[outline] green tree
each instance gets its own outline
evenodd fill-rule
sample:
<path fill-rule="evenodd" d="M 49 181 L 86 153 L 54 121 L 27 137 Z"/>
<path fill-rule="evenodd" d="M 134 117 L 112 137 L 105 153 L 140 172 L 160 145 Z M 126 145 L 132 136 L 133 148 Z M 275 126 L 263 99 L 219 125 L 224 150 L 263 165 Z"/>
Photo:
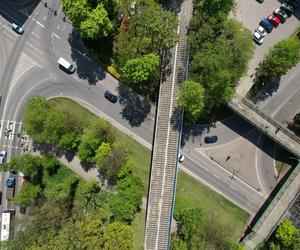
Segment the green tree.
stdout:
<path fill-rule="evenodd" d="M 91 200 L 92 201 L 94 206 L 97 206 L 96 199 L 97 196 L 101 190 L 99 181 L 98 181 L 94 180 L 96 181 L 84 182 L 81 186 L 80 193 L 82 194 L 86 201 L 86 211 L 89 204 Z"/>
<path fill-rule="evenodd" d="M 44 124 L 48 117 L 48 115 L 51 109 L 50 105 L 45 98 L 40 96 L 36 96 L 31 99 L 26 106 L 24 110 L 24 116 L 23 120 L 24 130 L 34 139 L 38 141 L 40 141 L 42 137 L 44 139 L 43 133 L 44 131 Z"/>
<path fill-rule="evenodd" d="M 282 248 L 283 249 L 294 249 L 294 246 L 297 241 L 299 241 L 299 237 L 300 237 L 299 231 L 292 223 L 289 219 L 286 219 L 280 224 L 275 233 L 275 237 L 277 241 L 278 241 Z"/>
<path fill-rule="evenodd" d="M 175 32 L 178 22 L 176 16 L 172 13 L 161 8 L 158 4 L 151 1 L 145 1 L 143 5 L 139 5 L 139 14 L 131 17 L 129 21 L 128 29 L 127 31 L 121 30 L 115 39 L 113 48 L 114 52 L 114 61 L 119 68 L 122 68 L 128 60 L 136 58 L 152 53 L 159 55 L 165 49 L 171 48 L 175 43 L 177 39 L 177 35 Z"/>
<path fill-rule="evenodd" d="M 204 108 L 204 88 L 199 83 L 192 81 L 186 81 L 182 83 L 181 89 L 178 95 L 178 101 L 181 106 L 185 109 L 188 119 L 193 122 L 197 119 L 203 110 Z"/>
<path fill-rule="evenodd" d="M 62 227 L 58 235 L 51 240 L 47 249 L 91 249 L 103 249 L 104 240 L 103 237 L 103 223 L 100 219 L 96 217 L 90 216 L 85 217 L 81 216 L 74 221 L 70 221 Z"/>
<path fill-rule="evenodd" d="M 36 185 L 31 183 L 24 184 L 21 190 L 13 199 L 14 203 L 19 205 L 23 207 L 27 207 L 35 202 L 41 192 L 41 188 L 40 185 Z"/>
<path fill-rule="evenodd" d="M 41 159 L 42 161 L 42 165 L 44 170 L 48 172 L 49 175 L 53 174 L 57 171 L 60 166 L 60 162 L 56 159 L 54 155 L 48 154 L 47 154 Z"/>
<path fill-rule="evenodd" d="M 159 60 L 159 56 L 153 53 L 151 53 L 140 57 L 128 60 L 122 69 L 124 75 L 130 83 L 138 84 L 148 80 L 156 76 L 158 67 L 160 62 Z"/>
<path fill-rule="evenodd" d="M 299 41 L 295 38 L 284 40 L 279 42 L 271 49 L 269 51 L 263 62 L 261 64 L 258 73 L 258 81 L 264 81 L 271 80 L 275 78 L 279 77 L 287 73 L 287 71 L 298 63 L 300 56 L 300 45 Z"/>
<path fill-rule="evenodd" d="M 115 144 L 113 144 L 112 151 L 110 155 L 108 160 L 109 166 L 107 169 L 107 174 L 108 180 L 111 184 L 115 184 L 115 183 L 118 179 L 119 173 L 124 165 L 127 163 L 127 158 L 126 153 L 123 147 L 119 145 Z M 127 175 L 128 174 L 130 170 L 128 169 Z"/>
<path fill-rule="evenodd" d="M 288 128 L 292 130 L 297 136 L 300 136 L 300 113 L 299 113 L 295 115 L 292 121 L 288 126 Z"/>
<path fill-rule="evenodd" d="M 95 155 L 95 161 L 97 165 L 98 170 L 102 176 L 103 175 L 105 178 L 107 175 L 107 169 L 109 168 L 108 163 L 109 165 L 109 161 L 108 161 L 112 152 L 112 148 L 110 144 L 108 143 L 102 142 L 100 146 L 98 148 Z"/>
<path fill-rule="evenodd" d="M 8 164 L 7 163 L 4 167 L 5 170 L 14 170 L 20 172 L 21 172 L 26 176 L 30 176 L 33 183 L 40 183 L 43 168 L 41 158 L 38 156 L 34 156 L 30 154 L 24 154 L 18 157 L 13 157 Z"/>
<path fill-rule="evenodd" d="M 94 163 L 94 159 L 96 152 L 97 148 L 99 147 L 101 143 L 101 139 L 100 138 L 96 138 L 86 134 L 83 134 L 81 140 L 81 142 L 78 148 L 78 156 L 81 161 L 81 162 L 86 163 L 92 164 Z"/>
<path fill-rule="evenodd" d="M 205 12 L 210 15 L 214 15 L 218 13 L 219 12 L 223 12 L 227 14 L 232 10 L 235 4 L 235 1 L 233 0 L 194 0 L 194 7 L 196 10 Z"/>
<path fill-rule="evenodd" d="M 79 31 L 82 37 L 86 39 L 90 39 L 93 40 L 108 36 L 108 34 L 112 31 L 113 27 L 113 26 L 108 17 L 108 13 L 107 12 L 102 4 L 99 4 L 98 6 L 89 13 L 87 19 L 81 22 L 80 24 Z"/>
<path fill-rule="evenodd" d="M 142 202 L 143 192 L 143 184 L 140 178 L 135 176 L 130 175 L 118 181 L 116 187 L 118 193 L 111 199 L 110 204 L 112 215 L 115 220 L 131 223 Z"/>
<path fill-rule="evenodd" d="M 133 229 L 132 227 L 121 222 L 113 222 L 106 227 L 104 234 L 104 242 L 105 240 L 104 249 L 107 250 L 113 250 L 117 249 L 122 250 L 133 250 Z"/>
<path fill-rule="evenodd" d="M 190 209 L 187 209 L 180 211 L 177 221 L 178 223 L 178 234 L 179 238 L 185 241 L 188 249 L 206 249 L 205 234 L 205 224 L 203 211 L 199 208 L 194 208 Z"/>
<path fill-rule="evenodd" d="M 62 5 L 64 12 L 70 19 L 73 23 L 73 24 L 77 29 L 79 28 L 81 23 L 87 18 L 90 11 L 91 11 L 88 5 L 86 0 L 62 0 Z"/>
<path fill-rule="evenodd" d="M 59 144 L 64 150 L 69 151 L 77 150 L 78 147 L 80 143 L 80 139 L 78 135 L 74 133 L 67 133 L 63 135 L 62 136 L 60 139 Z"/>

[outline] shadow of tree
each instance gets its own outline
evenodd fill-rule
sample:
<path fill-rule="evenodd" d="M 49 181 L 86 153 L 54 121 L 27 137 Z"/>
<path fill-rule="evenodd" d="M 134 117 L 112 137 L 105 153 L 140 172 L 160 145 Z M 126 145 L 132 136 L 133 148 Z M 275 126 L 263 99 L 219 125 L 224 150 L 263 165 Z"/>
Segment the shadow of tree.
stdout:
<path fill-rule="evenodd" d="M 128 86 L 123 85 L 119 85 L 117 89 L 120 97 L 119 102 L 123 108 L 122 112 L 121 113 L 123 118 L 127 120 L 132 127 L 137 127 L 141 125 L 144 121 L 150 112 L 151 110 L 151 104 L 136 93 L 131 90 Z"/>
<path fill-rule="evenodd" d="M 76 68 L 77 74 L 80 79 L 87 80 L 90 85 L 94 85 L 98 82 L 96 81 L 102 80 L 106 77 L 106 73 L 104 69 L 102 68 L 95 62 L 91 59 L 87 57 L 86 56 L 85 48 L 84 47 L 81 38 L 74 28 L 71 33 L 69 35 L 68 42 L 70 43 L 71 49 L 71 56 L 72 60 L 76 63 L 77 69 Z"/>

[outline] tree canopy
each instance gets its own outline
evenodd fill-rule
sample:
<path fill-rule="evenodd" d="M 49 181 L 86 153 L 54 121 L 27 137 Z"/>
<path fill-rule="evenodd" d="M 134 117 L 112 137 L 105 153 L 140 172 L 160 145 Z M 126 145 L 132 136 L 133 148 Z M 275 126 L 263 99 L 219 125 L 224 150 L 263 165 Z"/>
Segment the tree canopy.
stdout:
<path fill-rule="evenodd" d="M 202 85 L 196 82 L 192 81 L 186 81 L 182 83 L 181 89 L 178 96 L 178 101 L 181 106 L 185 109 L 186 113 L 187 116 L 190 121 L 196 121 L 196 120 L 204 109 L 204 89 Z"/>
<path fill-rule="evenodd" d="M 131 59 L 127 61 L 122 69 L 123 72 L 125 77 L 126 77 L 129 82 L 137 84 L 137 83 L 141 83 L 150 79 L 156 76 L 158 68 L 160 61 L 159 56 L 153 53 L 152 53 L 145 55 L 138 58 Z"/>

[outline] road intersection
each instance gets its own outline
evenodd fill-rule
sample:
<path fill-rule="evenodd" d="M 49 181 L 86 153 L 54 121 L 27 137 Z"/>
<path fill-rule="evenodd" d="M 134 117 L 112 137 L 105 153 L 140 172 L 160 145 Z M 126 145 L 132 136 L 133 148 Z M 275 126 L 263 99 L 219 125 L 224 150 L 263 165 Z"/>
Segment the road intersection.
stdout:
<path fill-rule="evenodd" d="M 5 0 L 0 2 L 0 22 L 4 28 L 0 33 L 0 70 L 2 101 L 0 109 L 1 118 L 0 139 L 1 147 L 7 147 L 9 157 L 21 154 L 20 146 L 22 137 L 18 137 L 22 120 L 22 113 L 27 101 L 35 95 L 42 95 L 51 98 L 57 96 L 69 97 L 78 102 L 82 103 L 93 112 L 110 118 L 113 124 L 137 139 L 150 149 L 152 145 L 155 111 L 155 105 L 149 103 L 113 78 L 97 65 L 92 59 L 87 56 L 78 36 L 74 31 L 71 24 L 62 20 L 64 16 L 59 6 L 59 0 L 48 1 L 48 8 L 44 7 L 42 3 L 38 4 L 30 14 L 27 10 L 22 13 L 7 5 Z M 195 137 L 189 128 L 185 135 L 185 145 L 182 150 L 186 159 L 181 168 L 197 179 L 205 183 L 224 196 L 253 215 L 260 207 L 269 193 L 269 189 L 262 192 L 231 172 L 218 164 L 203 153 L 208 149 L 203 142 L 204 135 L 215 133 L 220 137 L 219 146 L 228 144 L 235 140 L 240 140 L 246 143 L 250 140 L 246 136 L 250 131 L 257 141 L 251 141 L 253 156 L 258 158 L 260 165 L 266 165 L 273 169 L 273 161 L 263 149 L 256 154 L 256 145 L 260 145 L 265 141 L 253 127 L 237 116 L 233 116 L 208 129 L 203 126 L 197 132 Z M 79 71 L 73 75 L 68 75 L 58 68 L 57 61 L 60 55 L 70 61 L 74 61 Z M 25 33 L 21 37 L 12 31 L 8 26 L 8 21 L 24 22 Z M 108 89 L 119 95 L 122 100 L 114 105 L 109 103 L 103 98 L 103 94 Z M 265 189 L 274 178 L 274 173 L 266 174 L 260 172 L 258 177 L 263 183 L 261 188 Z M 11 121 L 13 126 L 9 144 L 3 133 Z M 3 176 L 1 188 L 4 188 L 3 182 L 8 176 Z M 53 9 L 57 9 L 57 16 L 53 16 Z"/>

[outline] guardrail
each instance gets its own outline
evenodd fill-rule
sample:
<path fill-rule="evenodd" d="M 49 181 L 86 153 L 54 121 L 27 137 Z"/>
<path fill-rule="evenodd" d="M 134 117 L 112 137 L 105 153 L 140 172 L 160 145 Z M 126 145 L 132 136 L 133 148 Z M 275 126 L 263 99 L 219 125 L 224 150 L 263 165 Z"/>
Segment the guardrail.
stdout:
<path fill-rule="evenodd" d="M 295 141 L 300 144 L 300 138 L 296 136 L 293 132 L 285 127 L 279 122 L 269 115 L 265 113 L 260 109 L 256 107 L 256 106 L 246 99 L 245 98 L 241 98 L 241 101 L 249 108 L 254 111 L 259 115 L 262 117 L 282 132 Z"/>

